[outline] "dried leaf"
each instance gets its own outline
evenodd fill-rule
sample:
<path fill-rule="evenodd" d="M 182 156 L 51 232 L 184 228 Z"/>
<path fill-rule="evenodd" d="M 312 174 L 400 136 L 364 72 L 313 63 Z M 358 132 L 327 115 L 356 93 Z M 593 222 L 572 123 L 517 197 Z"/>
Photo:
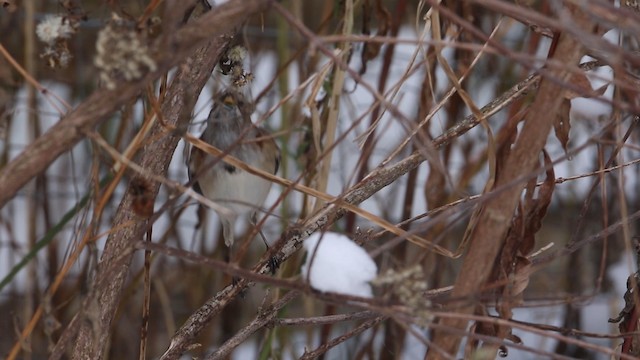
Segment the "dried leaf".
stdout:
<path fill-rule="evenodd" d="M 569 134 L 571 127 L 569 113 L 570 115 L 571 103 L 569 99 L 565 99 L 562 104 L 555 116 L 554 127 L 556 137 L 560 142 L 566 154 L 568 148 Z"/>
<path fill-rule="evenodd" d="M 610 84 L 606 84 L 594 90 L 594 94 L 593 97 L 600 96 L 602 96 L 606 91 L 609 85 Z"/>
<path fill-rule="evenodd" d="M 627 290 L 624 295 L 625 306 L 619 313 L 618 317 L 607 320 L 612 323 L 620 322 L 619 327 L 619 332 L 624 333 L 637 332 L 638 326 L 639 313 L 635 306 L 634 291 L 640 288 L 640 273 L 637 272 L 627 278 Z M 640 339 L 637 335 L 625 336 L 622 346 L 622 354 L 635 355 L 635 356 L 640 355 Z"/>
<path fill-rule="evenodd" d="M 552 198 L 553 193 L 555 189 L 555 174 L 552 162 L 547 152 L 543 150 L 544 164 L 547 169 L 546 173 L 546 177 L 543 183 L 538 189 L 537 197 L 535 198 L 526 196 L 527 201 L 525 205 L 527 212 L 525 219 L 525 227 L 523 239 L 520 244 L 518 251 L 519 255 L 524 256 L 529 255 L 535 246 L 535 236 L 542 226 L 542 221 L 546 214 Z M 534 189 L 526 191 L 534 193 Z"/>
<path fill-rule="evenodd" d="M 571 90 L 569 89 L 564 92 L 564 97 L 569 100 L 577 98 L 588 98 L 597 97 L 603 95 L 607 88 L 609 84 L 606 84 L 594 90 L 585 72 L 581 72 L 583 73 L 574 74 L 569 82 L 574 86 L 578 88 L 577 90 Z"/>
<path fill-rule="evenodd" d="M 495 178 L 499 177 L 500 171 L 504 165 L 511 151 L 511 149 L 517 138 L 518 132 L 518 124 L 525 119 L 524 118 L 529 111 L 529 107 L 522 107 L 517 113 L 509 118 L 507 122 L 499 131 L 495 138 L 496 144 L 496 171 Z"/>
<path fill-rule="evenodd" d="M 586 97 L 581 94 L 587 94 L 593 92 L 593 89 L 589 80 L 587 77 L 585 72 L 580 72 L 582 73 L 573 74 L 569 82 L 573 86 L 579 89 L 576 91 L 567 89 L 564 94 L 564 97 L 569 100 L 580 97 Z"/>
<path fill-rule="evenodd" d="M 523 344 L 523 343 L 522 339 L 518 336 L 513 334 L 510 334 L 510 336 L 506 338 L 516 344 Z"/>
<path fill-rule="evenodd" d="M 547 151 L 543 149 L 543 153 L 544 163 L 546 170 L 546 176 L 545 180 L 538 190 L 538 197 L 540 210 L 545 212 L 540 216 L 544 216 L 549 205 L 554 191 L 556 183 L 555 172 L 553 167 L 553 163 Z"/>
<path fill-rule="evenodd" d="M 518 256 L 516 262 L 515 271 L 512 277 L 512 283 L 510 291 L 510 296 L 520 298 L 527 287 L 529 283 L 530 277 L 533 272 L 531 261 L 527 258 L 522 256 Z"/>
<path fill-rule="evenodd" d="M 375 8 L 378 28 L 375 36 L 382 37 L 388 34 L 390 26 L 391 18 L 389 11 L 385 9 L 380 0 L 377 0 Z M 367 63 L 379 55 L 382 43 L 368 42 L 364 42 L 361 58 L 362 67 L 358 74 L 363 75 L 367 70 Z M 373 9 L 370 4 L 370 0 L 365 0 L 363 4 L 362 17 L 362 32 L 365 36 L 370 34 L 370 26 Z"/>
<path fill-rule="evenodd" d="M 621 333 L 636 333 L 625 337 L 622 345 L 621 353 L 636 356 L 640 356 L 640 336 L 636 335 L 640 326 L 640 312 L 636 305 L 637 293 L 640 288 L 640 269 L 627 278 L 627 290 L 623 297 L 625 305 L 617 317 L 609 320 L 609 322 L 615 323 L 619 322 L 619 329 Z M 633 241 L 635 245 L 636 256 L 636 260 L 640 266 L 640 236 L 634 236 Z"/>
<path fill-rule="evenodd" d="M 373 10 L 370 3 L 371 0 L 364 0 L 362 6 L 362 27 L 361 31 L 363 35 L 370 35 L 370 26 L 372 14 Z M 367 70 L 367 64 L 369 60 L 377 56 L 377 51 L 372 51 L 372 45 L 365 41 L 361 55 L 361 61 L 362 67 L 358 74 L 363 75 Z M 379 51 L 379 46 L 374 48 Z"/>
<path fill-rule="evenodd" d="M 525 194 L 520 202 L 511 222 L 500 256 L 494 267 L 490 282 L 503 282 L 508 278 L 508 285 L 496 290 L 500 300 L 496 308 L 501 318 L 510 319 L 512 315 L 512 309 L 522 302 L 523 292 L 528 286 L 533 269 L 527 256 L 533 249 L 535 245 L 535 236 L 542 226 L 542 221 L 546 214 L 555 188 L 555 175 L 550 157 L 547 152 L 543 150 L 544 164 L 546 169 L 546 177 L 543 185 L 537 188 L 535 178 L 527 184 Z M 506 338 L 511 332 L 509 327 L 496 327 L 501 337 Z"/>

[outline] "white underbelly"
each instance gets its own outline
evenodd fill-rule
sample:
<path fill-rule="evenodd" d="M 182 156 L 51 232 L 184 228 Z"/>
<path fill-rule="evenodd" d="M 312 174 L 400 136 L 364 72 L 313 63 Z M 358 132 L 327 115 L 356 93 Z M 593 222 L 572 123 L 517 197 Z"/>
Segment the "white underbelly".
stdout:
<path fill-rule="evenodd" d="M 231 173 L 224 170 L 220 171 L 214 182 L 200 182 L 201 188 L 205 196 L 218 203 L 234 211 L 239 215 L 255 211 L 262 208 L 271 186 L 271 182 L 238 169 Z"/>

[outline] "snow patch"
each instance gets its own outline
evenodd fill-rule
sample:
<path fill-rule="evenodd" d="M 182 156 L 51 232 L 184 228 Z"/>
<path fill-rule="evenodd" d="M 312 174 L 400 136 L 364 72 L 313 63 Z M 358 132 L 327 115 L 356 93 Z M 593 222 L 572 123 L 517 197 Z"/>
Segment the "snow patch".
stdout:
<path fill-rule="evenodd" d="M 309 281 L 311 287 L 317 290 L 370 298 L 374 296 L 369 282 L 377 276 L 377 267 L 375 263 L 366 251 L 346 236 L 338 233 L 328 232 L 326 233 L 314 233 L 304 242 L 304 246 L 307 251 L 307 259 L 301 270 L 302 276 Z"/>

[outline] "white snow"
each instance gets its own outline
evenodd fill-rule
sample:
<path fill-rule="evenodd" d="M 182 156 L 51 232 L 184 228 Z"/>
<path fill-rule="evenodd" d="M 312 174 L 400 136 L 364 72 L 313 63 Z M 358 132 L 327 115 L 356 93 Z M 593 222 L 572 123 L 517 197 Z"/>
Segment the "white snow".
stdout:
<path fill-rule="evenodd" d="M 213 8 L 220 6 L 228 2 L 228 0 L 207 0 L 207 3 Z"/>
<path fill-rule="evenodd" d="M 375 263 L 366 251 L 346 236 L 332 232 L 325 233 L 314 233 L 304 242 L 304 246 L 307 251 L 307 259 L 301 270 L 303 278 L 308 280 L 313 289 L 328 292 L 332 292 L 369 298 L 373 297 L 371 286 L 369 282 L 377 276 L 377 267 Z"/>

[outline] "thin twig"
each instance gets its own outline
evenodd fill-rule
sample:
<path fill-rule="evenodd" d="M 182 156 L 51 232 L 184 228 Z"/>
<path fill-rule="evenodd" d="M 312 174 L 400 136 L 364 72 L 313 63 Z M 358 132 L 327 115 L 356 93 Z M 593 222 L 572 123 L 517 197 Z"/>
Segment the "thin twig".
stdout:
<path fill-rule="evenodd" d="M 324 344 L 322 344 L 314 350 L 309 352 L 305 351 L 305 352 L 300 358 L 300 360 L 306 360 L 315 359 L 319 356 L 327 352 L 327 351 L 345 341 L 350 339 L 375 326 L 387 318 L 383 316 L 380 316 L 365 322 L 348 332 L 335 338 Z"/>

